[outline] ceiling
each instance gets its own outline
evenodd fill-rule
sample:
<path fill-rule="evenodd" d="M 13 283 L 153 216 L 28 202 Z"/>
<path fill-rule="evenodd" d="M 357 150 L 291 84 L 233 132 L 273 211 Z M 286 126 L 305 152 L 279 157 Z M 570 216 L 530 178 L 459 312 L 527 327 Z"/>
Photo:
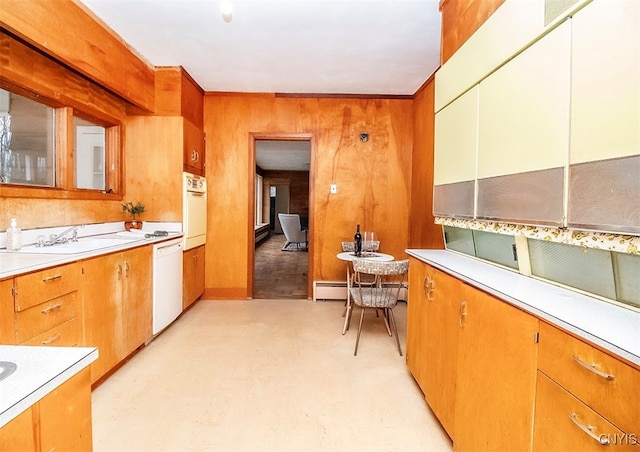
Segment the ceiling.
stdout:
<path fill-rule="evenodd" d="M 205 91 L 234 92 L 258 92 L 302 94 L 413 95 L 439 66 L 441 14 L 438 9 L 439 0 L 231 0 L 233 10 L 231 22 L 224 21 L 220 9 L 221 0 L 80 0 L 89 10 L 123 39 L 132 49 L 153 66 L 182 66 Z M 309 171 L 309 143 L 302 141 L 264 141 L 256 144 L 256 160 L 263 169 Z"/>

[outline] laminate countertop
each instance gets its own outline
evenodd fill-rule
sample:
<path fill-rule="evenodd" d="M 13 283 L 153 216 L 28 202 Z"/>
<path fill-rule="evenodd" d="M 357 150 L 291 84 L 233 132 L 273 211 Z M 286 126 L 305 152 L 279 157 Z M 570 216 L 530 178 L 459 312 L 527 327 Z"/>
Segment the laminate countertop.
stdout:
<path fill-rule="evenodd" d="M 180 229 L 181 225 L 173 223 L 155 223 L 147 222 L 149 230 L 144 229 L 137 234 L 133 233 L 129 236 L 119 225 L 108 224 L 87 226 L 86 229 L 93 234 L 79 237 L 79 241 L 93 240 L 97 243 L 102 239 L 111 239 L 107 242 L 110 246 L 105 246 L 95 249 L 88 249 L 73 253 L 62 253 L 56 254 L 56 250 L 59 250 L 68 245 L 55 245 L 54 247 L 37 249 L 31 243 L 16 251 L 0 250 L 0 280 L 18 275 L 85 259 L 147 245 L 172 239 L 182 237 L 183 233 L 175 230 L 176 228 Z M 150 234 L 159 229 L 168 230 L 168 235 L 156 237 L 145 237 L 145 232 Z"/>
<path fill-rule="evenodd" d="M 406 249 L 407 254 L 416 258 L 500 299 L 589 341 L 640 367 L 640 313 L 623 307 L 493 265 L 479 260 L 446 250 Z"/>
<path fill-rule="evenodd" d="M 0 381 L 0 427 L 4 426 L 14 418 L 97 359 L 98 355 L 98 348 L 84 347 L 60 347 L 0 345 L 0 361 L 12 362 L 17 366 L 14 373 Z"/>

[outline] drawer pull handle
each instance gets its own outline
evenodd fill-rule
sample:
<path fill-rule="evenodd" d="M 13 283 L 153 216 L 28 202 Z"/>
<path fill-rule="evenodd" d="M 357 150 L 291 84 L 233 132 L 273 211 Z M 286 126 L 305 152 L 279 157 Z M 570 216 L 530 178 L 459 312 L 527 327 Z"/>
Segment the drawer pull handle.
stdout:
<path fill-rule="evenodd" d="M 42 345 L 46 345 L 56 341 L 61 338 L 61 333 L 57 333 L 57 334 L 41 342 Z"/>
<path fill-rule="evenodd" d="M 57 274 L 57 275 L 52 276 L 44 278 L 43 277 L 43 282 L 48 282 L 63 278 L 61 274 Z"/>
<path fill-rule="evenodd" d="M 600 444 L 606 446 L 610 445 L 610 441 L 606 435 L 597 435 L 594 433 L 595 427 L 591 425 L 581 423 L 578 419 L 576 413 L 572 412 L 569 416 L 572 422 L 576 425 L 583 431 L 589 435 L 589 436 Z"/>
<path fill-rule="evenodd" d="M 587 363 L 580 359 L 579 355 L 572 355 L 572 358 L 579 364 L 585 368 L 598 375 L 608 380 L 612 380 L 616 377 L 612 374 L 609 374 L 598 369 L 596 364 L 591 364 Z"/>
<path fill-rule="evenodd" d="M 61 308 L 63 304 L 59 303 L 51 306 L 49 306 L 41 310 L 41 313 L 46 314 L 50 312 Z"/>

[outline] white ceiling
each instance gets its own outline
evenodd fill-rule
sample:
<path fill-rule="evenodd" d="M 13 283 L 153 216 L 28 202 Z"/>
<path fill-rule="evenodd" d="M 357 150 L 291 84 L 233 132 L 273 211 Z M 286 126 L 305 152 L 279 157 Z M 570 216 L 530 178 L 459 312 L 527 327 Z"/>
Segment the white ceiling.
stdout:
<path fill-rule="evenodd" d="M 225 22 L 220 12 L 220 0 L 81 0 L 92 12 L 119 35 L 146 60 L 155 66 L 183 66 L 205 91 L 295 93 L 413 95 L 439 66 L 441 14 L 438 10 L 439 0 L 232 0 L 233 14 L 231 22 Z"/>
<path fill-rule="evenodd" d="M 221 0 L 81 0 L 99 19 L 119 35 L 144 59 L 154 66 L 183 66 L 205 91 L 385 95 L 413 95 L 439 66 L 441 18 L 438 8 L 439 0 L 232 0 L 233 12 L 231 23 L 224 22 L 220 10 Z M 257 143 L 256 152 L 258 164 L 264 169 L 273 169 L 305 171 L 309 169 L 309 142 L 283 141 Z"/>

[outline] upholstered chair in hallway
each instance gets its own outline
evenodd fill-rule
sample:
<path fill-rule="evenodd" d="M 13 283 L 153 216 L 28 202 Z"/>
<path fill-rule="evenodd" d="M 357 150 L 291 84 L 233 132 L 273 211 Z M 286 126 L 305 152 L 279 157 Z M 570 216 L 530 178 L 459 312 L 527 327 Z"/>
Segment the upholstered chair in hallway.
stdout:
<path fill-rule="evenodd" d="M 289 247 L 295 246 L 295 250 L 307 250 L 308 239 L 307 238 L 307 230 L 301 228 L 300 216 L 297 214 L 289 214 L 279 213 L 278 216 L 286 241 L 282 249 L 284 251 L 293 250 Z"/>

